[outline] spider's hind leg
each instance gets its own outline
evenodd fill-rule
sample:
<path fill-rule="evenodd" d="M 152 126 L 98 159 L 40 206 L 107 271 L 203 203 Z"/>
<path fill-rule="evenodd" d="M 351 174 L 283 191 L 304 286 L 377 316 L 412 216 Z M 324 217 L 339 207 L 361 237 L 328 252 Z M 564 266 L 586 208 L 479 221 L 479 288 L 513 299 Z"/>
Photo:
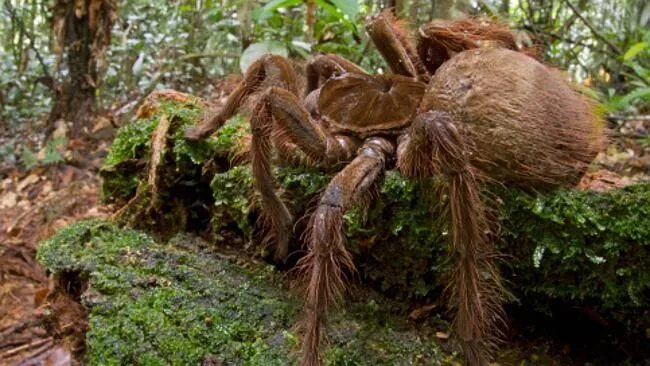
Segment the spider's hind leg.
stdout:
<path fill-rule="evenodd" d="M 479 191 L 481 179 L 469 159 L 468 151 L 449 114 L 442 112 L 426 112 L 417 116 L 407 134 L 401 137 L 398 147 L 398 167 L 403 174 L 412 177 L 423 177 L 441 174 L 447 177 L 450 214 L 449 224 L 450 240 L 449 250 L 454 263 L 446 293 L 450 309 L 454 314 L 453 326 L 455 334 L 459 338 L 467 364 L 474 366 L 487 365 L 492 350 L 502 334 L 503 320 L 502 300 L 506 295 L 495 262 L 496 253 L 488 234 L 489 224 Z"/>

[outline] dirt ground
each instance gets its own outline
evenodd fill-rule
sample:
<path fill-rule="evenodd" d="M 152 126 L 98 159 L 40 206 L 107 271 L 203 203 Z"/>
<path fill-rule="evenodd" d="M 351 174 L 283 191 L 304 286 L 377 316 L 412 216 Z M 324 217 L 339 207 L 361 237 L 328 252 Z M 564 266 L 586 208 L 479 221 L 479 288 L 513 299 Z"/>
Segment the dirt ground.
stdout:
<path fill-rule="evenodd" d="M 70 336 L 84 330 L 85 316 L 81 307 L 73 302 L 55 298 L 52 293 L 54 282 L 36 261 L 35 256 L 38 242 L 66 224 L 81 218 L 106 216 L 111 213 L 112 207 L 99 205 L 99 181 L 93 168 L 83 169 L 68 165 L 34 169 L 28 172 L 12 171 L 1 181 L 0 200 L 0 365 L 70 365 L 75 345 Z M 53 307 L 64 308 L 67 315 L 57 319 L 50 317 Z"/>
<path fill-rule="evenodd" d="M 86 328 L 84 311 L 78 302 L 58 296 L 54 290 L 57 279 L 51 278 L 35 260 L 35 256 L 38 242 L 52 234 L 55 230 L 81 218 L 109 216 L 115 207 L 101 205 L 99 201 L 99 180 L 97 173 L 108 145 L 107 141 L 83 145 L 80 150 L 72 140 L 67 146 L 85 159 L 72 159 L 72 163 L 39 167 L 26 171 L 20 167 L 4 164 L 0 165 L 0 365 L 74 365 L 74 356 L 83 346 L 83 337 Z M 627 120 L 613 126 L 613 142 L 608 150 L 599 156 L 598 161 L 603 169 L 589 176 L 582 184 L 581 189 L 602 190 L 625 185 L 638 180 L 649 180 L 650 158 L 648 139 L 650 120 Z M 87 154 L 78 151 L 88 150 Z"/>

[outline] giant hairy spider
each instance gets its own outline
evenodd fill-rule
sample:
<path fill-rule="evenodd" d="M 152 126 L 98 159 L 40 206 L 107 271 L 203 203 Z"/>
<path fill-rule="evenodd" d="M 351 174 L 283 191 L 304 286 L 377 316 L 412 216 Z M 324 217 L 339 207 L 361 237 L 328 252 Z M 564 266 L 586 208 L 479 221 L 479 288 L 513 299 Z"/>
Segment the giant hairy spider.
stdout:
<path fill-rule="evenodd" d="M 250 152 L 255 188 L 261 194 L 262 209 L 276 246 L 276 259 L 286 259 L 294 218 L 277 194 L 271 168 L 272 147 L 281 153 L 296 147 L 313 162 L 327 166 L 346 165 L 327 186 L 310 220 L 306 254 L 298 263 L 306 278 L 304 335 L 302 341 L 302 365 L 319 365 L 320 345 L 328 308 L 341 300 L 347 274 L 354 270 L 353 260 L 345 245 L 343 214 L 354 204 L 367 204 L 370 190 L 381 178 L 385 170 L 395 167 L 407 177 L 420 178 L 438 175 L 446 177 L 449 200 L 450 253 L 455 263 L 446 295 L 454 314 L 453 329 L 462 346 L 466 362 L 471 365 L 486 365 L 503 324 L 502 306 L 503 288 L 494 260 L 495 252 L 490 239 L 488 222 L 479 190 L 482 183 L 491 182 L 542 189 L 575 184 L 597 152 L 602 138 L 591 102 L 572 88 L 560 73 L 544 65 L 518 48 L 510 31 L 497 24 L 476 20 L 449 22 L 433 22 L 420 28 L 416 43 L 412 40 L 405 28 L 386 11 L 369 20 L 366 29 L 392 71 L 389 75 L 369 75 L 362 68 L 336 55 L 318 55 L 306 65 L 306 91 L 301 102 L 297 78 L 289 61 L 279 56 L 268 55 L 255 62 L 247 71 L 243 81 L 229 98 L 224 108 L 211 119 L 186 133 L 188 139 L 198 139 L 211 134 L 236 112 L 252 93 L 260 95 L 250 117 L 252 139 Z"/>

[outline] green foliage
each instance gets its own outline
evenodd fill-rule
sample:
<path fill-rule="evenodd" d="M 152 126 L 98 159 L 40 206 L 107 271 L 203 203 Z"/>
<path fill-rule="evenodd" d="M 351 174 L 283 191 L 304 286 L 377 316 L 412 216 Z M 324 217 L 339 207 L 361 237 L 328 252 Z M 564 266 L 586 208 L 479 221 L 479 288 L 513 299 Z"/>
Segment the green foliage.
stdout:
<path fill-rule="evenodd" d="M 41 157 L 37 154 L 27 147 L 23 147 L 21 158 L 24 167 L 28 170 L 41 165 L 45 166 L 50 165 L 55 165 L 64 161 L 62 151 L 64 151 L 67 144 L 67 139 L 61 135 L 57 137 L 54 137 L 47 141 L 43 150 L 43 156 Z"/>
<path fill-rule="evenodd" d="M 26 147 L 24 147 L 22 152 L 21 159 L 23 166 L 28 170 L 33 168 L 39 165 L 39 163 L 37 155 L 30 149 Z"/>
<path fill-rule="evenodd" d="M 248 120 L 241 115 L 236 115 L 224 124 L 219 130 L 214 140 L 216 154 L 222 156 L 226 156 L 230 155 L 240 147 L 245 137 L 249 135 L 249 127 Z"/>
<path fill-rule="evenodd" d="M 605 106 L 608 111 L 616 111 L 637 110 L 642 112 L 646 112 L 650 111 L 650 48 L 648 45 L 650 42 L 650 30 L 642 30 L 641 35 L 645 40 L 632 45 L 625 53 L 622 57 L 622 65 L 630 70 L 628 74 L 631 79 L 623 94 L 617 92 L 612 88 L 608 89 L 608 98 L 606 99 Z"/>
<path fill-rule="evenodd" d="M 150 140 L 153 132 L 158 123 L 158 119 L 154 117 L 147 119 L 142 119 L 133 121 L 120 128 L 103 163 L 103 168 L 112 168 L 131 159 L 137 159 L 147 155 L 150 149 Z"/>
<path fill-rule="evenodd" d="M 98 110 L 118 110 L 118 116 L 135 106 L 138 97 L 160 88 L 170 88 L 207 96 L 218 78 L 243 69 L 263 51 L 268 50 L 300 60 L 320 52 L 333 52 L 348 58 L 370 71 L 385 70 L 385 64 L 369 42 L 363 27 L 365 19 L 385 7 L 385 1 L 371 0 L 266 0 L 202 1 L 178 0 L 167 2 L 135 0 L 120 3 L 106 58 L 99 61 L 99 73 L 97 81 Z M 497 16 L 519 29 L 517 39 L 524 44 L 536 41 L 551 63 L 569 71 L 575 80 L 587 82 L 598 90 L 601 99 L 610 111 L 647 113 L 650 54 L 648 23 L 650 8 L 644 0 L 603 1 L 579 1 L 571 7 L 563 0 L 524 0 L 516 2 L 501 0 L 472 2 L 465 0 L 437 2 L 411 0 L 395 3 L 397 12 L 415 27 L 432 19 L 481 15 Z M 51 109 L 53 90 L 51 82 L 58 77 L 60 62 L 52 47 L 52 3 L 41 0 L 28 1 L 6 0 L 1 10 L 3 15 L 0 21 L 0 119 L 12 128 L 23 129 L 22 122 L 35 120 Z"/>
<path fill-rule="evenodd" d="M 86 334 L 87 348 L 86 356 L 88 365 L 152 364 L 193 365 L 213 357 L 226 364 L 263 365 L 285 365 L 294 363 L 297 338 L 290 330 L 299 312 L 299 304 L 269 267 L 251 263 L 241 266 L 220 258 L 205 248 L 204 243 L 188 235 L 177 236 L 165 245 L 156 243 L 148 236 L 138 231 L 120 229 L 110 222 L 93 220 L 78 222 L 61 230 L 40 245 L 38 259 L 53 273 L 75 273 L 88 282 L 88 290 L 82 296 L 82 303 L 88 309 L 90 331 Z M 327 365 L 349 365 L 440 364 L 442 353 L 432 337 L 417 332 L 389 313 L 393 305 L 371 294 L 367 302 L 352 304 L 350 312 L 337 315 L 332 321 L 332 345 L 326 356 Z"/>
<path fill-rule="evenodd" d="M 20 123 L 41 117 L 51 109 L 51 90 L 46 86 L 47 78 L 52 72 L 55 61 L 49 50 L 50 40 L 49 35 L 51 28 L 49 9 L 49 2 L 40 0 L 25 2 L 13 0 L 6 0 L 0 6 L 0 72 L 0 125 L 4 120 L 10 129 L 23 129 L 27 127 Z"/>

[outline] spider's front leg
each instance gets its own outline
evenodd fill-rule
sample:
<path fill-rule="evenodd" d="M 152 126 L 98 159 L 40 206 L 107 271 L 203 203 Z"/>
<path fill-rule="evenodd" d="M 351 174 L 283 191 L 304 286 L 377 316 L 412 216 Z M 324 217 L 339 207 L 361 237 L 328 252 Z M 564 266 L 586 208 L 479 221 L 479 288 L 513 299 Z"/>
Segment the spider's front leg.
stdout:
<path fill-rule="evenodd" d="M 470 161 L 462 138 L 455 127 L 451 116 L 447 113 L 434 111 L 419 114 L 414 121 L 408 133 L 400 137 L 397 153 L 399 170 L 406 176 L 419 178 L 440 174 L 446 175 L 447 180 L 450 210 L 449 229 L 451 240 L 449 250 L 455 261 L 446 293 L 449 298 L 449 307 L 454 313 L 453 327 L 463 349 L 466 364 L 474 366 L 487 365 L 492 351 L 501 334 L 504 325 L 502 303 L 505 293 L 494 260 L 496 253 L 487 233 L 489 226 L 479 192 L 480 179 Z"/>
<path fill-rule="evenodd" d="M 311 59 L 306 67 L 307 86 L 305 92 L 305 97 L 313 91 L 320 87 L 321 82 L 330 78 L 335 74 L 352 73 L 366 74 L 366 71 L 362 68 L 354 63 L 340 56 L 333 54 L 317 55 Z"/>
<path fill-rule="evenodd" d="M 371 190 L 385 170 L 386 160 L 393 154 L 394 144 L 382 138 L 368 138 L 359 150 L 355 159 L 333 178 L 325 190 L 315 211 L 312 215 L 307 236 L 308 254 L 299 261 L 298 267 L 306 278 L 305 315 L 301 329 L 303 333 L 301 366 L 320 366 L 320 347 L 328 309 L 340 302 L 346 281 L 346 275 L 355 270 L 351 255 L 346 248 L 343 214 L 354 204 L 362 202 L 367 199 Z"/>
<path fill-rule="evenodd" d="M 426 83 L 430 80 L 430 76 L 424 66 L 417 52 L 417 50 L 412 40 L 407 26 L 404 22 L 397 20 L 390 10 L 386 10 L 371 18 L 366 24 L 366 29 L 375 46 L 381 54 L 389 66 L 393 73 L 415 78 Z"/>
<path fill-rule="evenodd" d="M 295 94 L 298 94 L 298 83 L 295 73 L 291 64 L 288 60 L 280 56 L 272 55 L 266 55 L 257 60 L 249 67 L 244 76 L 244 79 L 227 99 L 222 109 L 209 119 L 197 126 L 189 129 L 184 133 L 187 140 L 198 140 L 209 136 L 217 130 L 229 119 L 235 114 L 250 95 L 271 86 L 279 87 L 287 90 Z"/>
<path fill-rule="evenodd" d="M 275 260 L 285 260 L 288 254 L 288 244 L 292 229 L 293 219 L 285 204 L 279 197 L 275 191 L 275 181 L 271 169 L 271 149 L 273 145 L 281 149 L 289 143 L 293 143 L 310 158 L 315 161 L 333 164 L 340 161 L 349 161 L 358 146 L 358 142 L 354 139 L 342 136 L 333 136 L 313 120 L 305 108 L 300 102 L 295 94 L 283 88 L 271 87 L 265 91 L 255 108 L 250 120 L 252 137 L 251 148 L 251 158 L 254 186 L 261 196 L 263 218 L 270 223 L 276 245 Z"/>

